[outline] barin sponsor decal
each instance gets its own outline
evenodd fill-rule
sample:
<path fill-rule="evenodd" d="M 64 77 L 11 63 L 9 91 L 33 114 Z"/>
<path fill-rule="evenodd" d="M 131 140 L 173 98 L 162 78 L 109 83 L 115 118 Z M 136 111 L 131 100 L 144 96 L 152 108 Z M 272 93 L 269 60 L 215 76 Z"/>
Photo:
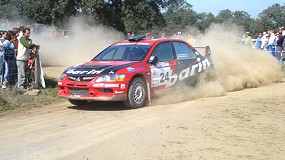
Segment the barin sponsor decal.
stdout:
<path fill-rule="evenodd" d="M 95 70 L 95 69 L 87 71 L 82 70 L 84 71 L 76 71 L 75 69 L 71 69 L 69 70 L 65 73 L 70 74 L 87 74 L 88 75 L 99 74 L 104 71 L 104 69 L 100 70 Z"/>

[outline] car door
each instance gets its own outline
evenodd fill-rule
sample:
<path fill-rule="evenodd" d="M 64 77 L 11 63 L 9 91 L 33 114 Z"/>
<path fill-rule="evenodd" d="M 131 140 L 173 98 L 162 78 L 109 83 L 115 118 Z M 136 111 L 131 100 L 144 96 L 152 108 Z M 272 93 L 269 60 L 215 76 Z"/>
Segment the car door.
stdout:
<path fill-rule="evenodd" d="M 177 41 L 172 43 L 174 48 L 177 59 L 177 63 L 176 70 L 178 76 L 178 80 L 181 81 L 183 81 L 190 85 L 194 85 L 195 84 L 198 77 L 196 68 L 198 67 L 197 62 L 197 58 L 195 53 L 186 43 Z"/>
<path fill-rule="evenodd" d="M 159 44 L 158 44 L 151 54 L 151 56 L 155 56 L 158 58 L 158 62 L 154 64 L 150 64 L 151 74 L 151 87 L 157 89 L 161 89 L 169 87 L 171 83 L 171 79 L 172 74 L 176 72 L 176 63 L 175 56 L 171 42 L 163 42 Z"/>

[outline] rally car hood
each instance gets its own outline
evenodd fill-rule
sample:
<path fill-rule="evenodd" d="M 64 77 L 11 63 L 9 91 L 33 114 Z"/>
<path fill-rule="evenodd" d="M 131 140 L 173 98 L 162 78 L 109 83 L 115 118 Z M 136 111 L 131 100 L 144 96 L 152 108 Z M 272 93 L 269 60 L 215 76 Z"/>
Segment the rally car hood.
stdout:
<path fill-rule="evenodd" d="M 115 73 L 119 70 L 123 68 L 136 64 L 141 62 L 135 61 L 91 61 L 89 62 L 84 63 L 76 65 L 75 65 L 66 69 L 64 72 L 69 75 L 94 75 L 111 74 Z"/>

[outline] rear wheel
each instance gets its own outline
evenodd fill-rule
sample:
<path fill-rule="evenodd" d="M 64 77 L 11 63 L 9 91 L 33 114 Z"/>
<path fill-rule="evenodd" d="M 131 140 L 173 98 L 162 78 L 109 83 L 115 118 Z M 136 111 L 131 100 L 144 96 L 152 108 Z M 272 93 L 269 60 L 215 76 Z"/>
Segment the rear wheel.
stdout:
<path fill-rule="evenodd" d="M 134 78 L 131 82 L 128 91 L 128 100 L 123 103 L 127 106 L 127 107 L 131 109 L 135 109 L 140 108 L 145 106 L 147 99 L 147 89 L 145 81 L 141 78 Z"/>
<path fill-rule="evenodd" d="M 88 100 L 78 100 L 68 99 L 71 104 L 76 105 L 84 105 L 88 103 Z"/>

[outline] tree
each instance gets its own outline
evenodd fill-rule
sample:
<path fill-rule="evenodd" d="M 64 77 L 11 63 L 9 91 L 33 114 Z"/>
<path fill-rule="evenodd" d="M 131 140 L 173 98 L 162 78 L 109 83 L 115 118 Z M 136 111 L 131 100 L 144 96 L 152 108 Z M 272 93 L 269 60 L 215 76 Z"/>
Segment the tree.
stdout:
<path fill-rule="evenodd" d="M 23 10 L 23 15 L 28 18 L 26 19 L 29 21 L 37 22 L 38 23 L 48 24 L 51 25 L 53 20 L 51 15 L 52 11 L 53 5 L 49 0 L 36 1 L 30 0 L 26 0 L 24 1 Z"/>
<path fill-rule="evenodd" d="M 67 19 L 71 16 L 76 15 L 77 12 L 79 8 L 79 3 L 75 0 L 58 0 L 60 1 L 48 0 L 35 1 L 33 0 L 25 0 L 25 2 L 23 8 L 23 14 L 30 20 L 34 22 L 46 24 L 50 25 L 52 24 L 58 26 L 62 26 Z"/>
<path fill-rule="evenodd" d="M 197 22 L 198 18 L 197 14 L 196 12 L 192 10 L 192 5 L 191 5 L 184 0 L 172 0 L 174 1 L 169 1 L 166 11 L 164 14 L 164 16 L 167 26 L 169 32 L 176 32 L 184 30 L 187 26 L 192 26 Z"/>
<path fill-rule="evenodd" d="M 232 22 L 236 24 L 236 25 L 241 27 L 246 31 L 250 31 L 248 32 L 253 33 L 254 31 L 254 27 L 253 29 L 254 23 L 254 19 L 250 18 L 250 16 L 247 12 L 243 11 L 235 11 L 233 14 L 233 18 Z"/>
<path fill-rule="evenodd" d="M 16 17 L 19 17 L 19 13 L 20 15 L 17 5 L 17 0 L 2 0 L 0 1 L 0 5 L 1 17 L 4 19 L 16 19 Z"/>
<path fill-rule="evenodd" d="M 228 9 L 224 10 L 219 11 L 218 16 L 217 14 L 215 22 L 216 21 L 218 23 L 228 22 L 232 22 L 233 18 L 233 12 Z"/>
<path fill-rule="evenodd" d="M 273 5 L 264 10 L 257 16 L 260 18 L 256 20 L 260 22 L 259 23 L 263 31 L 265 31 L 271 28 L 273 29 L 277 29 L 280 27 L 285 25 L 285 20 L 284 22 L 285 16 L 285 3 L 283 6 L 277 3 Z"/>
<path fill-rule="evenodd" d="M 161 13 L 158 4 L 156 1 L 138 0 L 140 1 L 126 0 L 125 0 L 123 4 L 123 11 L 124 15 L 123 20 L 126 31 L 130 32 L 131 31 L 140 32 L 138 33 L 145 32 L 151 30 L 153 26 L 160 26 L 164 23 L 162 14 Z"/>
<path fill-rule="evenodd" d="M 63 26 L 67 20 L 68 20 L 70 16 L 72 16 L 76 15 L 76 14 L 79 9 L 79 3 L 75 0 L 59 0 L 57 1 L 49 0 L 50 2 L 48 3 L 52 4 L 53 7 L 51 11 L 52 24 L 58 26 Z"/>
<path fill-rule="evenodd" d="M 122 12 L 123 2 L 120 0 L 110 0 L 106 1 L 102 0 L 95 0 L 97 1 L 91 0 L 84 0 L 86 1 L 82 1 L 81 6 L 82 13 L 86 22 L 89 24 L 102 24 L 108 26 L 114 27 L 120 31 L 125 31 L 122 19 L 123 14 Z"/>
<path fill-rule="evenodd" d="M 212 23 L 215 21 L 215 17 L 212 13 L 208 13 L 205 12 L 197 14 L 197 19 L 198 19 L 195 25 L 198 29 L 199 30 L 203 32 L 204 30 L 205 32 L 205 28 L 206 30 L 211 24 Z"/>

